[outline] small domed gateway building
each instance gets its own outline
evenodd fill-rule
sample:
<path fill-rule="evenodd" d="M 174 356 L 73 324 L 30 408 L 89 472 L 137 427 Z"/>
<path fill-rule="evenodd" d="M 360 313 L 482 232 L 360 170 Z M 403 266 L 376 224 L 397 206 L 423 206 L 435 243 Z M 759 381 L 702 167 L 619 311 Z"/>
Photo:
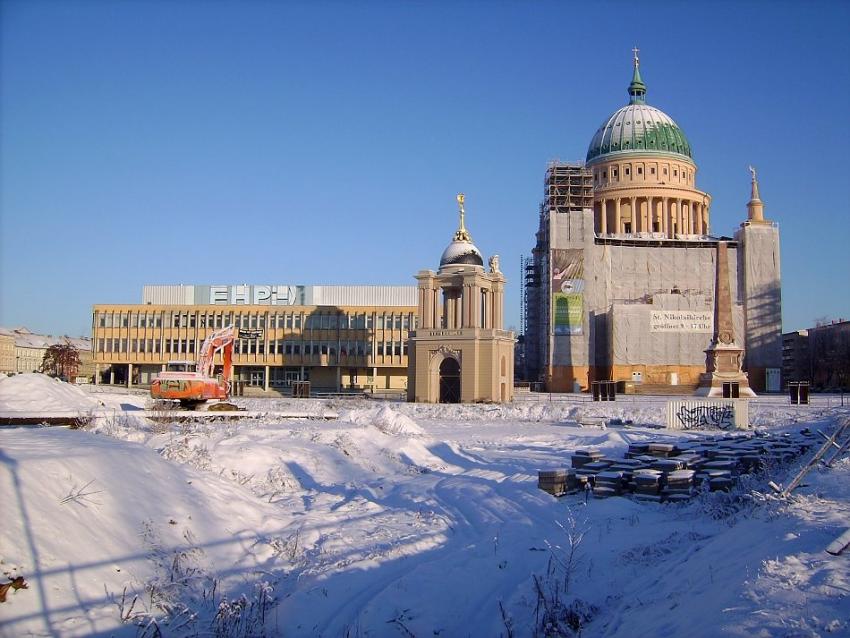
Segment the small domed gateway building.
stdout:
<path fill-rule="evenodd" d="M 506 402 L 512 400 L 514 373 L 514 333 L 503 329 L 504 275 L 500 272 L 498 255 L 489 259 L 489 272 L 485 271 L 483 258 L 465 227 L 464 194 L 457 196 L 460 216 L 459 227 L 441 257 L 438 271 L 422 270 L 417 275 L 419 325 L 415 331 L 409 333 L 408 358 L 408 400 L 416 402 L 445 403 L 472 402 Z"/>
<path fill-rule="evenodd" d="M 525 374 L 530 381 L 542 381 L 551 392 L 586 389 L 593 380 L 617 380 L 641 388 L 696 390 L 707 367 L 707 351 L 715 341 L 715 309 L 718 244 L 723 241 L 728 259 L 731 313 L 735 342 L 744 349 L 743 366 L 753 390 L 780 390 L 781 328 L 779 237 L 777 224 L 765 219 L 754 168 L 746 217 L 733 238 L 715 234 L 710 224 L 711 196 L 697 187 L 697 167 L 688 137 L 670 116 L 649 104 L 635 48 L 633 76 L 628 88 L 629 102 L 605 119 L 592 138 L 583 164 L 551 163 L 547 170 L 536 245 L 526 269 L 525 320 Z"/>

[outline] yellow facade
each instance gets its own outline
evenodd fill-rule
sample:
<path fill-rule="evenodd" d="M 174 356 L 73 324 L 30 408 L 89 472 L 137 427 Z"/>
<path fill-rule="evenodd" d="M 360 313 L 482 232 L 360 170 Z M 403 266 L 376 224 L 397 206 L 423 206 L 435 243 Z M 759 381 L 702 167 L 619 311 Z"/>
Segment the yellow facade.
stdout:
<path fill-rule="evenodd" d="M 631 155 L 600 162 L 593 166 L 595 221 L 595 231 L 601 235 L 612 234 L 653 233 L 670 239 L 692 235 L 704 235 L 708 232 L 710 195 L 695 188 L 696 165 L 691 162 L 649 156 Z"/>
<path fill-rule="evenodd" d="M 13 336 L 9 335 L 0 335 L 0 373 L 8 374 L 17 372 L 16 365 L 15 340 Z"/>
<path fill-rule="evenodd" d="M 285 389 L 298 380 L 309 380 L 314 390 L 331 392 L 349 390 L 404 391 L 407 380 L 407 337 L 416 324 L 416 307 L 396 306 L 330 306 L 210 305 L 96 305 L 93 309 L 92 339 L 97 382 L 146 386 L 169 360 L 195 360 L 206 337 L 212 331 L 230 325 L 248 331 L 258 331 L 258 338 L 238 339 L 233 351 L 234 379 L 250 386 Z"/>
<path fill-rule="evenodd" d="M 15 348 L 16 365 L 18 373 L 24 373 L 37 372 L 41 370 L 43 361 L 47 346 L 41 347 L 17 344 Z"/>
<path fill-rule="evenodd" d="M 482 257 L 465 227 L 464 195 L 459 193 L 460 216 L 459 227 L 442 256 L 439 271 L 423 270 L 417 274 L 418 314 L 421 318 L 421 327 L 411 335 L 408 400 L 416 402 L 444 403 L 465 402 L 510 402 L 513 398 L 514 356 L 514 332 L 504 330 L 504 292 L 505 278 L 499 269 L 499 256 L 491 256 L 489 273 L 484 270 Z"/>

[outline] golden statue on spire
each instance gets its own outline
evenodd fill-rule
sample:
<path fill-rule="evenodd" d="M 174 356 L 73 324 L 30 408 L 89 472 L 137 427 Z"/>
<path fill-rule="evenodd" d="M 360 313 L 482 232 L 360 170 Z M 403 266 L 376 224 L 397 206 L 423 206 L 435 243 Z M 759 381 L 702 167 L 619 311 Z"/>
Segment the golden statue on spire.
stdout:
<path fill-rule="evenodd" d="M 465 196 L 463 193 L 459 193 L 456 198 L 459 206 L 459 210 L 460 220 L 459 227 L 454 236 L 454 241 L 464 241 L 471 242 L 471 238 L 465 227 L 465 210 L 464 206 Z"/>

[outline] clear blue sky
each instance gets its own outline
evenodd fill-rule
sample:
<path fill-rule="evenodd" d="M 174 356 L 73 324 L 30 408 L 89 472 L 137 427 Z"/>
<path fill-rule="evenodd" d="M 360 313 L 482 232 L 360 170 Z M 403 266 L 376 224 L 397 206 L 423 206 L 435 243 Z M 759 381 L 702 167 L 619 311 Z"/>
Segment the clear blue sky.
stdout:
<path fill-rule="evenodd" d="M 849 2 L 302 2 L 26 2 L 0 3 L 0 324 L 56 334 L 89 334 L 92 303 L 140 303 L 144 283 L 410 284 L 421 267 L 434 268 L 457 223 L 455 193 L 466 192 L 468 228 L 484 255 L 499 253 L 508 279 L 506 322 L 518 325 L 520 256 L 532 250 L 547 161 L 582 159 L 599 123 L 626 102 L 633 46 L 639 46 L 649 103 L 670 114 L 688 135 L 698 167 L 697 186 L 713 195 L 712 232 L 731 235 L 746 215 L 750 163 L 757 167 L 767 216 L 781 225 L 784 330 L 810 327 L 818 316 L 850 318 L 850 200 L 847 196 L 850 86 Z"/>

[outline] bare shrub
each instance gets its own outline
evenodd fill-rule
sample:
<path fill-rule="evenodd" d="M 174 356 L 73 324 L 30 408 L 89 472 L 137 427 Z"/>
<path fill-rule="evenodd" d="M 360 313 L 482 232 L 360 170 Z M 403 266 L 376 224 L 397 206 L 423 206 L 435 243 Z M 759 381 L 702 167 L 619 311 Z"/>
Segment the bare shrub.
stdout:
<path fill-rule="evenodd" d="M 544 576 L 533 574 L 533 582 L 537 600 L 535 611 L 535 635 L 572 637 L 580 634 L 583 627 L 594 617 L 598 610 L 595 606 L 579 598 L 570 595 L 573 579 L 584 558 L 580 549 L 589 529 L 587 522 L 579 522 L 568 507 L 565 523 L 558 523 L 564 533 L 562 539 L 555 543 L 546 543 L 550 550 L 550 556 Z"/>
<path fill-rule="evenodd" d="M 94 482 L 94 478 L 80 487 L 70 474 L 67 479 L 71 486 L 66 496 L 60 500 L 61 504 L 73 503 L 87 507 L 90 502 L 97 504 L 96 502 L 91 500 L 91 497 L 104 491 L 102 490 L 95 490 L 89 489 Z"/>
<path fill-rule="evenodd" d="M 169 549 L 164 548 L 151 520 L 143 523 L 142 536 L 151 553 L 151 559 L 157 564 L 157 576 L 142 585 L 143 594 L 128 591 L 126 586 L 120 596 L 107 595 L 117 609 L 121 623 L 136 625 L 138 638 L 155 638 L 161 636 L 184 638 L 212 635 L 221 638 L 244 638 L 269 635 L 266 625 L 271 611 L 277 603 L 272 582 L 262 581 L 254 583 L 249 593 L 243 593 L 231 598 L 222 593 L 220 580 L 202 568 L 201 563 L 204 553 L 189 530 L 184 531 L 185 546 Z"/>

